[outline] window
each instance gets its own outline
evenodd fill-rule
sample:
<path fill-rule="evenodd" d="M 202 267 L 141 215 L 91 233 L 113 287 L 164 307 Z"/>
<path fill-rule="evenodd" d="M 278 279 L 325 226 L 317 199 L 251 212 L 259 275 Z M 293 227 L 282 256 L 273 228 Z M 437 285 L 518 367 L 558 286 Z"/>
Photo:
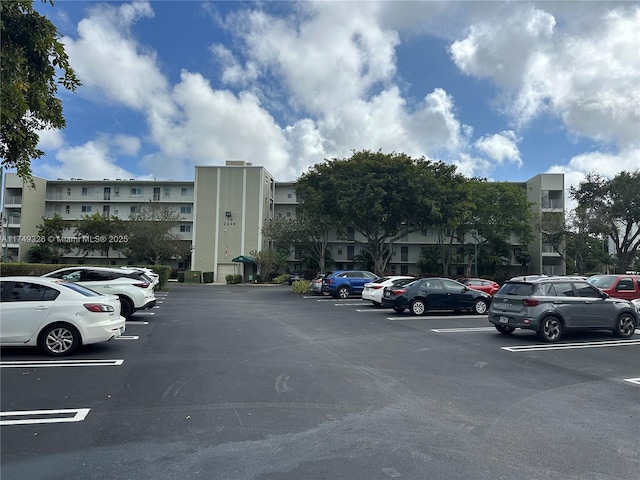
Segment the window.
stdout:
<path fill-rule="evenodd" d="M 616 285 L 616 290 L 634 290 L 634 287 L 633 282 L 631 278 L 624 278 L 619 281 L 617 287 Z"/>
<path fill-rule="evenodd" d="M 574 297 L 575 295 L 571 284 L 567 282 L 568 283 L 561 282 L 563 283 L 557 283 L 553 284 L 553 288 L 555 291 L 555 296 L 557 296 Z"/>
<path fill-rule="evenodd" d="M 142 195 L 142 187 L 131 187 L 131 196 L 134 197 L 141 197 Z"/>
<path fill-rule="evenodd" d="M 401 275 L 408 275 L 408 265 L 402 265 L 401 268 Z"/>
<path fill-rule="evenodd" d="M 180 209 L 180 213 L 183 214 L 191 214 L 192 212 L 192 207 L 190 206 L 182 206 Z"/>
<path fill-rule="evenodd" d="M 153 201 L 159 201 L 160 199 L 160 188 L 158 187 L 154 187 L 153 190 Z"/>
<path fill-rule="evenodd" d="M 109 217 L 110 215 L 110 206 L 108 205 L 104 205 L 103 208 L 103 216 L 105 217 Z"/>
<path fill-rule="evenodd" d="M 118 209 L 115 209 L 113 214 L 116 215 L 118 215 L 119 212 Z"/>
<path fill-rule="evenodd" d="M 180 232 L 186 233 L 184 232 L 191 232 L 191 225 L 181 225 L 180 228 Z"/>
<path fill-rule="evenodd" d="M 165 187 L 164 190 L 164 196 L 165 198 L 169 198 L 170 196 L 170 187 Z"/>
<path fill-rule="evenodd" d="M 408 261 L 408 247 L 406 246 L 402 246 L 401 249 L 401 261 L 405 262 Z"/>
<path fill-rule="evenodd" d="M 70 214 L 70 205 L 66 205 L 65 208 L 65 212 L 66 214 Z"/>
<path fill-rule="evenodd" d="M 286 213 L 287 218 L 288 217 L 291 217 L 292 216 L 292 212 L 291 209 L 288 209 Z"/>
<path fill-rule="evenodd" d="M 82 187 L 82 191 L 81 195 L 83 196 L 87 196 L 89 195 L 89 191 L 87 187 Z"/>
<path fill-rule="evenodd" d="M 132 215 L 138 213 L 138 207 L 136 206 L 130 206 L 130 214 Z"/>
<path fill-rule="evenodd" d="M 354 258 L 354 247 L 353 245 L 349 245 L 348 247 L 347 245 L 347 260 L 353 260 Z"/>
<path fill-rule="evenodd" d="M 118 197 L 120 196 L 120 192 L 119 187 L 115 186 L 117 187 L 114 187 L 114 197 Z"/>
<path fill-rule="evenodd" d="M 71 189 L 70 187 L 66 189 L 67 195 L 67 196 L 71 196 Z"/>
<path fill-rule="evenodd" d="M 347 230 L 347 240 L 353 241 L 354 239 L 354 228 L 352 227 L 348 227 Z"/>
<path fill-rule="evenodd" d="M 598 298 L 602 295 L 594 287 L 590 285 L 586 282 L 579 282 L 574 284 L 576 288 L 577 293 L 579 297 L 594 298 Z"/>
<path fill-rule="evenodd" d="M 2 282 L 2 289 L 1 298 L 3 302 L 14 302 L 35 301 L 39 302 L 44 301 L 50 301 L 55 300 L 60 293 L 56 290 L 46 286 L 25 282 Z"/>
<path fill-rule="evenodd" d="M 287 194 L 287 198 L 292 198 L 292 191 L 290 190 L 288 190 Z"/>
<path fill-rule="evenodd" d="M 190 196 L 192 193 L 191 188 L 187 187 L 182 187 L 181 190 L 181 196 Z"/>
<path fill-rule="evenodd" d="M 81 212 L 84 213 L 91 213 L 92 209 L 93 208 L 89 205 L 85 205 L 81 206 Z"/>

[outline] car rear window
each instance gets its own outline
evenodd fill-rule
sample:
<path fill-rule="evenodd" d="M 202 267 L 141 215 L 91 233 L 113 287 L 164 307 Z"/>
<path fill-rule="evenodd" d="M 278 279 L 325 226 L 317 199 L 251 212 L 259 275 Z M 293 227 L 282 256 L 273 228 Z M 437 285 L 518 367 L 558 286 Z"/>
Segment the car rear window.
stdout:
<path fill-rule="evenodd" d="M 498 292 L 498 294 L 520 296 L 529 296 L 533 293 L 534 289 L 534 285 L 530 283 L 514 282 L 507 282 L 502 286 Z"/>

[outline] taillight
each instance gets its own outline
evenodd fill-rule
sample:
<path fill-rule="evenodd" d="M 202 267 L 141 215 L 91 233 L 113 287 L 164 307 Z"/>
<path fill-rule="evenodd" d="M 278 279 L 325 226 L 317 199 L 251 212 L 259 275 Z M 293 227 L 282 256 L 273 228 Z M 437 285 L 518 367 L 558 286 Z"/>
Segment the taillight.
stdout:
<path fill-rule="evenodd" d="M 532 307 L 535 306 L 539 305 L 539 300 L 532 298 L 526 298 L 522 300 L 524 306 Z"/>
<path fill-rule="evenodd" d="M 382 288 L 382 285 L 372 285 L 374 286 L 370 286 L 369 288 L 376 289 L 376 290 Z"/>
<path fill-rule="evenodd" d="M 134 283 L 133 286 L 134 286 L 146 289 L 147 288 L 150 286 L 150 283 Z"/>
<path fill-rule="evenodd" d="M 325 280 L 324 281 L 325 284 L 330 284 L 332 283 L 332 279 L 327 279 Z"/>
<path fill-rule="evenodd" d="M 407 290 L 405 289 L 390 289 L 391 293 L 395 295 L 401 295 L 405 293 L 406 293 Z"/>
<path fill-rule="evenodd" d="M 92 312 L 112 312 L 115 310 L 112 306 L 104 304 L 88 303 L 90 304 L 84 304 L 84 307 L 88 310 Z"/>

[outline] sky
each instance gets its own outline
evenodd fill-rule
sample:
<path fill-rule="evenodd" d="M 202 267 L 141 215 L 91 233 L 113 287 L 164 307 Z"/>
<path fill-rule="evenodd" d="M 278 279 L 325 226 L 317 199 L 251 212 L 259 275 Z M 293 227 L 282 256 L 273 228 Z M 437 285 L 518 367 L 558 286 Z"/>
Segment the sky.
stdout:
<path fill-rule="evenodd" d="M 347 158 L 359 150 L 394 152 L 455 164 L 462 175 L 498 181 L 524 181 L 540 173 L 564 173 L 567 190 L 592 172 L 611 178 L 619 172 L 640 169 L 640 3 L 604 1 L 539 2 L 323 1 L 204 2 L 184 1 L 89 2 L 56 0 L 54 7 L 34 1 L 34 6 L 58 27 L 72 66 L 82 83 L 75 93 L 59 90 L 68 126 L 63 130 L 41 132 L 40 147 L 47 155 L 31 164 L 35 175 L 47 178 L 194 180 L 194 166 L 224 165 L 227 160 L 242 160 L 265 167 L 279 181 L 292 181 L 324 159 Z"/>

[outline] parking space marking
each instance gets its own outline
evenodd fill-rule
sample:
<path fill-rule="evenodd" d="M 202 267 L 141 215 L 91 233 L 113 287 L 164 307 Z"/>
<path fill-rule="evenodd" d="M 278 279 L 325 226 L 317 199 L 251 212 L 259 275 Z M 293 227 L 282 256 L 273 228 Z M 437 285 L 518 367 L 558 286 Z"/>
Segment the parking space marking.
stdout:
<path fill-rule="evenodd" d="M 360 306 L 371 305 L 368 303 L 335 303 L 334 305 L 339 307 L 344 306 Z"/>
<path fill-rule="evenodd" d="M 526 345 L 503 347 L 501 349 L 513 352 L 524 352 L 550 350 L 575 349 L 597 348 L 608 347 L 613 347 L 633 345 L 640 345 L 640 340 L 637 340 L 619 340 L 595 342 L 582 342 L 558 344 L 548 344 Z"/>
<path fill-rule="evenodd" d="M 387 317 L 387 320 L 394 321 L 422 320 L 439 320 L 464 319 L 485 319 L 488 317 L 485 315 L 451 315 L 447 316 L 441 315 L 436 316 L 436 315 L 417 316 L 409 315 L 405 315 L 401 317 Z"/>
<path fill-rule="evenodd" d="M 124 359 L 104 360 L 81 359 L 79 360 L 59 360 L 37 361 L 12 361 L 0 362 L 0 368 L 28 368 L 51 367 L 75 367 L 98 366 L 120 366 L 124 363 Z"/>
<path fill-rule="evenodd" d="M 11 417 L 11 419 L 4 419 L 0 420 L 0 425 L 4 426 L 13 425 L 41 424 L 50 423 L 60 423 L 79 422 L 84 420 L 90 411 L 89 407 L 80 409 L 39 410 L 29 411 L 14 411 L 0 412 L 0 417 Z M 25 417 L 35 417 L 33 418 L 23 418 Z"/>
<path fill-rule="evenodd" d="M 147 321 L 141 321 L 131 320 L 127 320 L 127 323 L 144 325 L 148 325 L 150 323 Z"/>
<path fill-rule="evenodd" d="M 495 327 L 471 327 L 469 328 L 462 328 L 434 329 L 430 330 L 437 333 L 465 333 L 469 332 L 490 331 L 495 331 Z"/>
<path fill-rule="evenodd" d="M 139 338 L 139 336 L 129 336 L 123 335 L 119 337 L 117 337 L 113 340 L 138 340 Z"/>
<path fill-rule="evenodd" d="M 141 315 L 148 316 L 152 316 L 156 314 L 154 312 L 142 311 L 138 311 L 134 313 L 136 316 Z"/>
<path fill-rule="evenodd" d="M 640 386 L 640 378 L 631 378 L 629 379 L 624 379 L 624 381 L 635 384 L 636 385 Z"/>

